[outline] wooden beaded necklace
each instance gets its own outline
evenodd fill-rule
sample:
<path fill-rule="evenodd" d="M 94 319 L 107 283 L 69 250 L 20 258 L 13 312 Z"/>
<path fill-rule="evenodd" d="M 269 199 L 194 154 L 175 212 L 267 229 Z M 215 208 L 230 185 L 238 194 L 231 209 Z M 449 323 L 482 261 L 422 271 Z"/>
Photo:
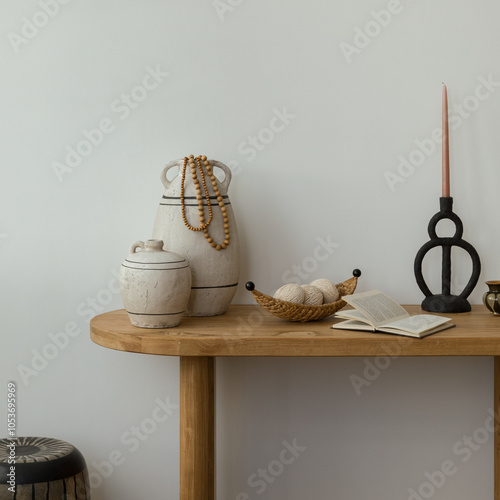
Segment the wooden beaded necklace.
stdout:
<path fill-rule="evenodd" d="M 194 158 L 193 154 L 185 157 L 183 166 L 180 192 L 182 220 L 187 228 L 193 231 L 203 231 L 205 238 L 210 245 L 218 251 L 226 248 L 230 242 L 229 220 L 223 198 L 220 193 L 217 182 L 217 179 L 213 173 L 212 167 L 204 154 Z M 198 210 L 200 223 L 200 227 L 194 227 L 188 223 L 185 211 L 185 207 L 184 186 L 188 161 L 191 169 L 191 175 L 196 191 L 196 197 L 198 204 Z M 217 244 L 210 235 L 208 231 L 208 227 L 211 223 L 213 219 L 213 213 L 212 206 L 204 172 L 202 162 L 203 162 L 208 176 L 210 180 L 223 217 L 224 237 L 223 243 Z M 205 219 L 204 202 L 197 171 L 197 166 L 200 173 L 201 180 L 207 203 L 209 218 L 207 222 Z"/>

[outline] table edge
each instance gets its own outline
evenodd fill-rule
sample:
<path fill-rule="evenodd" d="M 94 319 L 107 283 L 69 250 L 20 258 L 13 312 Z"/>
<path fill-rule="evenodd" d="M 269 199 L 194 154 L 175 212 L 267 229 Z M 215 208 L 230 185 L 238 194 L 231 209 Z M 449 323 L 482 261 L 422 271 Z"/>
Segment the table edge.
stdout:
<path fill-rule="evenodd" d="M 100 328 L 99 323 L 105 315 L 120 313 L 124 310 L 116 310 L 94 317 L 90 322 L 90 338 L 94 343 L 103 347 L 120 351 L 156 355 L 173 356 L 240 357 L 330 357 L 389 356 L 393 357 L 406 356 L 500 356 L 500 329 L 497 337 L 480 334 L 467 337 L 442 336 L 438 333 L 421 339 L 385 334 L 367 334 L 367 338 L 355 339 L 347 337 L 322 336 L 306 335 L 307 330 L 306 324 L 289 323 L 291 333 L 302 325 L 304 336 L 282 335 L 278 336 L 248 335 L 231 335 L 221 336 L 195 335 L 181 331 L 179 335 L 168 337 L 170 329 L 164 330 L 166 336 L 161 338 L 161 331 L 157 330 L 155 336 L 147 329 L 137 328 L 137 332 L 126 333 Z M 249 312 L 258 306 L 248 305 Z"/>

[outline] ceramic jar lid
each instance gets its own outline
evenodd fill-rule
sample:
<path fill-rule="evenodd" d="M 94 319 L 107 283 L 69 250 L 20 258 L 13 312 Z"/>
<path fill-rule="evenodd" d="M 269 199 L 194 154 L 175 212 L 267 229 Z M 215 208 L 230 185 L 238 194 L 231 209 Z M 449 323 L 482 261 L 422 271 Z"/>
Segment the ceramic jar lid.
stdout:
<path fill-rule="evenodd" d="M 153 264 L 157 270 L 178 269 L 188 267 L 187 260 L 175 253 L 163 250 L 163 240 L 151 239 L 145 242 L 139 241 L 133 244 L 130 249 L 130 255 L 124 261 L 122 265 L 132 269 L 150 269 Z M 141 247 L 141 251 L 136 250 Z"/>

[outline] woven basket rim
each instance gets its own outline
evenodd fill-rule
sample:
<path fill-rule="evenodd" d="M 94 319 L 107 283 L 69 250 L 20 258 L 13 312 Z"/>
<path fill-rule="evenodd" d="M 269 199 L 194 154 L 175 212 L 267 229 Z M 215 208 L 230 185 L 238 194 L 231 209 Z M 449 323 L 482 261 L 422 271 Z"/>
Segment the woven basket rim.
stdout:
<path fill-rule="evenodd" d="M 294 303 L 274 298 L 255 289 L 251 290 L 252 295 L 258 304 L 264 309 L 270 313 L 283 319 L 306 322 L 325 318 L 333 314 L 344 307 L 347 303 L 341 298 L 353 293 L 356 288 L 358 277 L 355 276 L 335 285 L 341 293 L 339 299 L 335 302 L 319 305 L 307 305 Z"/>

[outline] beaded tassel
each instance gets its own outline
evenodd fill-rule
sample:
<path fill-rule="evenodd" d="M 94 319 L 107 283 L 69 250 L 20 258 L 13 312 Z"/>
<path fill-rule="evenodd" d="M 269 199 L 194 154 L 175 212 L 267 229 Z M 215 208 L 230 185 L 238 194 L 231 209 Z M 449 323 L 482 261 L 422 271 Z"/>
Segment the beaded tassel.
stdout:
<path fill-rule="evenodd" d="M 225 249 L 230 244 L 230 234 L 229 221 L 226 208 L 217 183 L 217 179 L 213 173 L 212 167 L 205 155 L 201 155 L 195 158 L 191 155 L 184 158 L 184 162 L 181 183 L 181 209 L 183 221 L 186 227 L 193 231 L 203 231 L 205 238 L 210 245 L 217 250 Z M 194 227 L 188 223 L 185 211 L 185 207 L 184 186 L 188 161 L 191 169 L 191 175 L 196 191 L 196 197 L 198 204 L 198 210 L 200 223 L 200 227 Z M 209 234 L 208 228 L 213 219 L 213 212 L 202 162 L 213 187 L 215 195 L 223 217 L 224 239 L 223 243 L 217 244 Z M 205 220 L 204 201 L 197 170 L 199 170 L 201 181 L 207 202 L 209 217 L 208 221 Z"/>

